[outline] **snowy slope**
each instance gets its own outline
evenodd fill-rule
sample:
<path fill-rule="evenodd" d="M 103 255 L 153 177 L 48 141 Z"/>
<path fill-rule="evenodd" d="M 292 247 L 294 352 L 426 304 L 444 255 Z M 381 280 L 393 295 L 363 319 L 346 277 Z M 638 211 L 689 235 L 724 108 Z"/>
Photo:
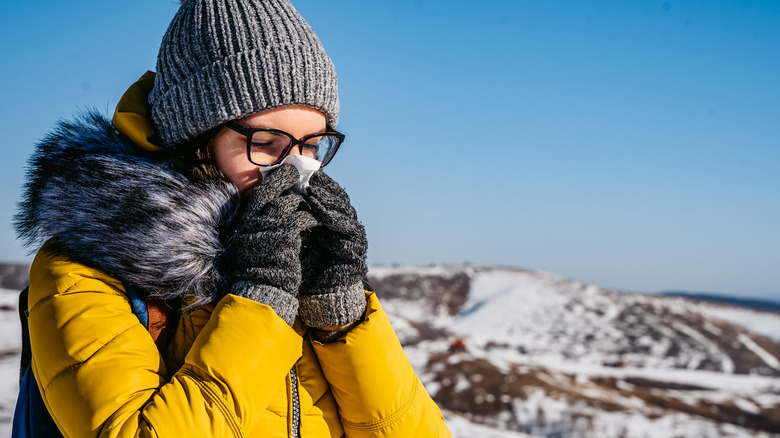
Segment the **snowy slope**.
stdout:
<path fill-rule="evenodd" d="M 623 293 L 586 285 L 549 274 L 524 270 L 465 267 L 436 267 L 428 268 L 373 268 L 369 275 L 411 358 L 430 392 L 443 407 L 491 425 L 546 436 L 638 436 L 657 437 L 680 436 L 769 436 L 780 429 L 780 346 L 768 336 L 780 334 L 780 314 L 701 304 L 686 299 Z M 451 344 L 457 337 L 464 341 L 467 351 L 452 351 Z"/>
<path fill-rule="evenodd" d="M 768 347 L 746 328 L 738 328 L 706 316 L 719 313 L 721 319 L 731 316 L 730 321 L 755 321 L 734 310 L 703 308 L 683 300 L 615 292 L 566 280 L 549 274 L 502 270 L 476 272 L 472 278 L 469 300 L 451 327 L 452 332 L 471 337 L 477 343 L 498 342 L 520 349 L 540 360 L 568 360 L 586 364 L 621 363 L 640 367 L 704 369 L 728 372 L 780 375 L 777 358 L 763 349 Z M 766 327 L 780 327 L 780 314 L 766 314 L 764 319 Z"/>
<path fill-rule="evenodd" d="M 10 424 L 18 390 L 19 362 L 19 357 L 21 345 L 21 331 L 17 311 L 18 291 L 11 291 L 0 288 L 0 333 L 3 333 L 0 337 L 0 436 L 10 436 L 11 432 Z"/>

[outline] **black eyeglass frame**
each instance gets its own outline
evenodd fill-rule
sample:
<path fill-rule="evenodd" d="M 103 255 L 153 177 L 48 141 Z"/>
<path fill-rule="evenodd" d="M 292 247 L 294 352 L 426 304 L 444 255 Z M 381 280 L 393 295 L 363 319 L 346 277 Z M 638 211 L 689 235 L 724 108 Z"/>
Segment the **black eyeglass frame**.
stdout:
<path fill-rule="evenodd" d="M 328 135 L 337 138 L 338 142 L 333 149 L 329 156 L 321 163 L 321 167 L 325 167 L 332 159 L 345 139 L 345 135 L 336 131 L 327 131 L 307 135 L 297 140 L 293 135 L 281 130 L 266 128 L 251 128 L 243 126 L 234 122 L 226 122 L 224 126 L 244 136 L 247 142 L 247 158 L 253 164 L 259 167 L 266 167 L 273 166 L 280 163 L 289 153 L 293 147 L 298 146 L 300 152 L 308 139 L 319 136 Z M 255 132 L 269 132 L 284 135 L 290 139 L 290 144 L 286 147 L 277 160 L 270 164 L 259 164 L 253 161 L 251 157 L 252 141 Z"/>

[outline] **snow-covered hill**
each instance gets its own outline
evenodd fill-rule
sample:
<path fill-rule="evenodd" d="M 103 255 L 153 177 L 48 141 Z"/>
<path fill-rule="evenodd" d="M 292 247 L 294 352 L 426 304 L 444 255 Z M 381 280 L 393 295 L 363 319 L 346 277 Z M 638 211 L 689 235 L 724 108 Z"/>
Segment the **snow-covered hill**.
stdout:
<path fill-rule="evenodd" d="M 626 293 L 586 285 L 549 274 L 524 270 L 465 267 L 435 267 L 427 268 L 373 268 L 369 275 L 416 368 L 441 406 L 478 422 L 541 436 L 646 437 L 697 436 L 714 437 L 769 436 L 780 431 L 780 314 L 756 311 L 677 298 Z"/>
<path fill-rule="evenodd" d="M 18 391 L 19 367 L 21 344 L 21 332 L 17 310 L 18 291 L 0 289 L 0 436 L 11 436 L 11 421 Z"/>

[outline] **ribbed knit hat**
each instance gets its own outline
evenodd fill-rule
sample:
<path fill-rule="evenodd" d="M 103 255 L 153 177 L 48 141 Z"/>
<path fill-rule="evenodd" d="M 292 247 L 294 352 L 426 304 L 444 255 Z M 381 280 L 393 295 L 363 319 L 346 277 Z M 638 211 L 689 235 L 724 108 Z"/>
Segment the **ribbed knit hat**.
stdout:
<path fill-rule="evenodd" d="M 164 146 L 168 147 L 186 142 L 225 122 L 286 105 L 304 105 L 323 111 L 330 127 L 335 128 L 338 122 L 339 107 L 336 72 L 334 66 L 311 27 L 287 0 L 185 0 L 173 19 L 162 41 L 157 62 L 157 72 L 153 89 L 150 94 L 151 116 Z"/>

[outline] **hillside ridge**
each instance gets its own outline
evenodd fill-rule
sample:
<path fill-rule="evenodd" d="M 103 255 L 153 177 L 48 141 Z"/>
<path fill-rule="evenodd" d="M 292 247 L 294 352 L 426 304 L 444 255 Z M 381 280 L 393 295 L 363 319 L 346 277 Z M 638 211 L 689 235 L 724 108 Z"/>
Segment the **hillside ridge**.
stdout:
<path fill-rule="evenodd" d="M 639 294 L 600 288 L 547 273 L 528 270 L 466 266 L 372 268 L 368 275 L 425 386 L 442 407 L 481 423 L 538 436 L 673 437 L 681 428 L 696 431 L 693 436 L 748 437 L 780 434 L 780 343 L 771 337 L 780 335 L 780 315 L 678 297 Z"/>

